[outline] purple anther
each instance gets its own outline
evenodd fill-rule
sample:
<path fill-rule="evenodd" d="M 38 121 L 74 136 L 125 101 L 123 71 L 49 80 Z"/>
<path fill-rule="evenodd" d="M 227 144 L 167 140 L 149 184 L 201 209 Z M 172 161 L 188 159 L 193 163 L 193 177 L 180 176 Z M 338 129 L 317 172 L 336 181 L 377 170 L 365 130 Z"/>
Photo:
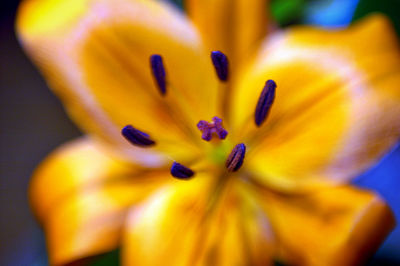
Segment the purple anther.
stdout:
<path fill-rule="evenodd" d="M 154 54 L 150 56 L 150 62 L 152 74 L 161 94 L 164 95 L 166 94 L 166 74 L 165 69 L 162 58 L 159 54 Z"/>
<path fill-rule="evenodd" d="M 190 168 L 186 167 L 179 163 L 175 162 L 174 162 L 170 170 L 171 175 L 179 179 L 188 179 L 192 177 L 195 173 Z"/>
<path fill-rule="evenodd" d="M 223 128 L 222 123 L 222 119 L 220 119 L 220 118 L 216 116 L 212 118 L 213 122 L 209 122 L 202 120 L 199 121 L 197 125 L 198 129 L 202 132 L 202 139 L 208 141 L 212 139 L 213 134 L 217 135 L 219 139 L 225 139 L 228 134 L 228 132 Z"/>
<path fill-rule="evenodd" d="M 132 144 L 136 146 L 142 147 L 146 147 L 154 145 L 155 143 L 149 136 L 149 135 L 136 129 L 130 125 L 126 125 L 121 131 L 122 135 Z"/>
<path fill-rule="evenodd" d="M 219 79 L 224 82 L 228 80 L 229 72 L 229 62 L 227 56 L 223 53 L 219 51 L 212 51 L 211 54 L 212 63 L 213 63 L 215 70 Z"/>
<path fill-rule="evenodd" d="M 269 114 L 270 110 L 275 98 L 276 87 L 277 87 L 276 83 L 272 80 L 268 80 L 265 85 L 262 91 L 257 104 L 255 112 L 255 122 L 258 127 L 265 121 Z"/>
<path fill-rule="evenodd" d="M 228 157 L 225 165 L 227 169 L 229 172 L 233 172 L 239 170 L 241 167 L 243 163 L 246 151 L 246 146 L 242 143 L 236 145 Z"/>

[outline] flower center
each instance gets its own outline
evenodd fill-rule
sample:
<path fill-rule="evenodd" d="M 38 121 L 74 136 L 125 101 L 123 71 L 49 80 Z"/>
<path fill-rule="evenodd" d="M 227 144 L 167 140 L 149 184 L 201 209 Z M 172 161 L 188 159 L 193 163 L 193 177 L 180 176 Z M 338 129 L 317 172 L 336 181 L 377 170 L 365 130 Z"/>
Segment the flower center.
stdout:
<path fill-rule="evenodd" d="M 215 163 L 222 164 L 225 160 L 225 167 L 228 172 L 234 172 L 239 170 L 243 165 L 247 146 L 243 143 L 237 144 L 228 155 L 228 150 L 229 142 L 222 146 L 222 141 L 221 144 L 214 148 L 211 154 L 211 158 Z M 268 80 L 265 85 L 259 97 L 255 110 L 254 117 L 254 121 L 257 127 L 261 126 L 267 118 L 275 98 L 276 84 L 273 80 Z M 197 128 L 202 132 L 201 138 L 206 141 L 210 141 L 215 137 L 223 141 L 227 137 L 228 133 L 223 126 L 223 120 L 215 115 L 210 122 L 201 119 L 197 124 Z M 166 73 L 162 57 L 158 54 L 150 55 L 150 65 L 154 80 L 162 96 L 166 96 L 167 90 Z M 126 125 L 121 131 L 122 135 L 132 144 L 139 147 L 145 148 L 154 146 L 157 143 L 147 134 L 137 129 L 130 125 Z M 213 51 L 211 54 L 211 59 L 215 69 L 216 74 L 221 82 L 227 82 L 229 77 L 229 61 L 225 54 L 219 51 Z M 170 171 L 172 176 L 179 179 L 189 179 L 196 174 L 192 169 L 177 162 L 173 162 Z"/>

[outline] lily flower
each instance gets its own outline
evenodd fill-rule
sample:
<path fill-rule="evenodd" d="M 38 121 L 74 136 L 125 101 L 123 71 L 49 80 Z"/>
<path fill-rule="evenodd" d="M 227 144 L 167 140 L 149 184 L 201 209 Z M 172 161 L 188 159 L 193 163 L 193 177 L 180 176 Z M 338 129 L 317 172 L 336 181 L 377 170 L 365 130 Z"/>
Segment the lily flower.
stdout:
<path fill-rule="evenodd" d="M 17 30 L 21 43 L 43 74 L 49 85 L 61 99 L 69 115 L 88 136 L 59 147 L 35 170 L 30 189 L 30 198 L 33 209 L 46 234 L 50 263 L 57 266 L 72 263 L 121 247 L 121 263 L 128 265 L 269 265 L 277 261 L 290 265 L 352 265 L 362 261 L 372 254 L 394 226 L 393 214 L 381 197 L 371 191 L 353 187 L 349 181 L 373 165 L 395 145 L 400 133 L 400 50 L 390 23 L 382 15 L 373 15 L 346 29 L 327 30 L 303 25 L 272 33 L 265 0 L 187 0 L 188 17 L 166 2 L 146 0 L 25 0 L 20 6 L 17 23 Z"/>

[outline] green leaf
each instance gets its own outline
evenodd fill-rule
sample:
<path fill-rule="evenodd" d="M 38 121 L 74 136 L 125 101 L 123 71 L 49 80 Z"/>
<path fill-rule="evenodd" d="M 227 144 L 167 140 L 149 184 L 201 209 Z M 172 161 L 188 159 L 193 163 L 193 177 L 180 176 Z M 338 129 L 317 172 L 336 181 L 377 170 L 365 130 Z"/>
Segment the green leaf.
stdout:
<path fill-rule="evenodd" d="M 284 26 L 293 23 L 297 21 L 302 17 L 306 0 L 275 0 L 271 1 L 271 11 L 272 15 L 274 18 L 279 24 L 279 25 Z"/>

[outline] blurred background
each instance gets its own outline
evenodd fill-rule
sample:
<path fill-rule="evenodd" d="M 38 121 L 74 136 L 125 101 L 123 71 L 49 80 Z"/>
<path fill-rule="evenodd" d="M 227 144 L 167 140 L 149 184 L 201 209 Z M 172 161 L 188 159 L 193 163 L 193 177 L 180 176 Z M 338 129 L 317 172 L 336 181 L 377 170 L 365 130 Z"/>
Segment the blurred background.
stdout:
<path fill-rule="evenodd" d="M 30 210 L 27 196 L 27 192 L 30 176 L 36 165 L 51 151 L 59 145 L 81 134 L 66 115 L 59 101 L 51 94 L 41 76 L 24 54 L 19 45 L 14 32 L 15 15 L 19 0 L 1 0 L 0 7 L 0 162 L 0 265 L 47 265 L 46 251 L 44 237 Z M 282 27 L 294 24 L 312 24 L 327 27 L 345 26 L 371 12 L 383 12 L 391 18 L 400 37 L 400 0 L 272 0 L 272 13 Z M 398 222 L 400 218 L 400 148 L 396 148 L 377 165 L 354 181 L 356 185 L 376 190 L 386 199 L 394 211 Z M 368 265 L 400 265 L 400 226 L 397 226 Z M 182 8 L 182 1 L 176 0 L 176 4 Z M 112 256 L 109 261 L 116 261 L 117 256 Z"/>

